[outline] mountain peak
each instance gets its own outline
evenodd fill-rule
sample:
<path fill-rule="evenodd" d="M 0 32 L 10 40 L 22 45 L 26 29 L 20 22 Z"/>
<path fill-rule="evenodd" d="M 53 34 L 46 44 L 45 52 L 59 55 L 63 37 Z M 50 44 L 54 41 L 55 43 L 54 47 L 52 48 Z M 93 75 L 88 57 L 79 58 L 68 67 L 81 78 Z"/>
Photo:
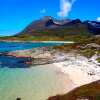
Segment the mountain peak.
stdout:
<path fill-rule="evenodd" d="M 43 31 L 50 29 L 50 30 L 53 29 L 57 29 L 55 30 L 60 29 L 62 29 L 60 28 L 66 27 L 66 30 L 68 26 L 73 27 L 74 30 L 75 27 L 80 28 L 78 27 L 82 28 L 80 26 L 84 27 L 86 31 L 87 29 L 88 31 L 93 33 L 96 34 L 100 34 L 100 23 L 99 22 L 91 21 L 85 21 L 83 22 L 79 19 L 69 20 L 71 19 L 59 20 L 54 18 L 50 16 L 45 16 L 40 19 L 35 21 L 34 21 L 27 27 L 21 32 L 18 34 L 31 34 L 29 35 L 33 34 L 32 35 L 36 34 L 37 36 L 38 31 L 43 30 L 41 31 L 45 30 Z"/>
<path fill-rule="evenodd" d="M 54 18 L 50 16 L 49 16 L 45 16 L 41 19 L 44 20 L 50 20 Z"/>

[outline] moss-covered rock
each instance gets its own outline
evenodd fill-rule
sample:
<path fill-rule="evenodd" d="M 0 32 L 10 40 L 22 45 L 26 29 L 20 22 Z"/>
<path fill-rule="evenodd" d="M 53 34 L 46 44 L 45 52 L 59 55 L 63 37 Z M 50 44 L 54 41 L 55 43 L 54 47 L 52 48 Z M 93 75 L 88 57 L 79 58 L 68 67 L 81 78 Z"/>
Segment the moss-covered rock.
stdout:
<path fill-rule="evenodd" d="M 99 64 L 100 62 L 100 57 L 96 59 Z"/>

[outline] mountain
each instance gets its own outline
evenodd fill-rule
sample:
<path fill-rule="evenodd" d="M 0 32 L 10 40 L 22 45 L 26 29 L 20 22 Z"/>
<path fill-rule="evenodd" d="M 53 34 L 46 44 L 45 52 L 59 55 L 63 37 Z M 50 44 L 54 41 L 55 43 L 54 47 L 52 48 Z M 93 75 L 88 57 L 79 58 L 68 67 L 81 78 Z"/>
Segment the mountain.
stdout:
<path fill-rule="evenodd" d="M 26 34 L 35 35 L 35 31 L 42 30 L 50 29 L 59 27 L 60 25 L 60 23 L 58 22 L 54 22 L 53 18 L 49 16 L 46 16 L 42 18 L 42 19 L 34 21 L 28 26 L 20 33 L 19 32 L 19 36 L 21 34 Z"/>
<path fill-rule="evenodd" d="M 29 25 L 21 32 L 17 34 L 17 36 L 24 35 L 36 36 L 51 35 L 57 35 L 56 33 L 58 32 L 58 37 L 59 35 L 59 33 L 64 35 L 67 34 L 65 35 L 70 34 L 70 35 L 73 34 L 71 35 L 75 34 L 86 33 L 84 32 L 89 33 L 90 33 L 94 35 L 100 35 L 100 22 L 92 21 L 85 21 L 83 22 L 79 19 L 71 20 L 67 19 L 69 20 L 65 19 L 67 20 L 57 20 L 49 16 L 46 16 L 38 20 L 34 21 Z M 46 33 L 48 34 L 43 34 Z"/>
<path fill-rule="evenodd" d="M 46 16 L 38 20 L 34 21 L 30 24 L 21 32 L 16 35 L 21 35 L 25 34 L 37 36 L 42 34 L 39 34 L 39 32 L 44 31 L 51 30 L 52 31 L 56 31 L 58 29 L 64 29 L 62 28 L 66 27 L 70 25 L 73 25 L 78 23 L 82 23 L 81 22 L 79 19 L 73 20 L 72 21 L 68 19 L 66 20 L 57 20 L 49 16 Z"/>
<path fill-rule="evenodd" d="M 100 35 L 100 22 L 93 21 L 89 21 L 88 24 L 88 29 L 93 33 L 96 35 Z"/>

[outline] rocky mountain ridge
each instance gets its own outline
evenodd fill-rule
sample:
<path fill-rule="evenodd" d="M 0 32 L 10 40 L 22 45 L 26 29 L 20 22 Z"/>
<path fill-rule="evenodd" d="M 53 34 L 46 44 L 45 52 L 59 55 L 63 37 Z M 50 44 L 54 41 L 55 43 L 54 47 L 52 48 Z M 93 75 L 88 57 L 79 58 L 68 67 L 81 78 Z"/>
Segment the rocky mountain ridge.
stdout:
<path fill-rule="evenodd" d="M 33 36 L 38 35 L 39 35 L 39 32 L 47 30 L 56 30 L 62 28 L 60 29 L 65 28 L 67 32 L 67 27 L 71 27 L 75 28 L 80 27 L 81 30 L 81 27 L 84 27 L 85 29 L 86 30 L 92 34 L 96 35 L 100 35 L 100 22 L 92 21 L 86 20 L 88 21 L 81 21 L 80 19 L 70 20 L 69 19 L 63 20 L 57 20 L 52 17 L 48 16 L 46 16 L 38 20 L 34 21 L 30 24 L 21 32 L 16 35 L 23 35 L 21 34 L 25 35 L 23 34 L 35 35 Z M 42 35 L 44 35 L 43 33 Z"/>

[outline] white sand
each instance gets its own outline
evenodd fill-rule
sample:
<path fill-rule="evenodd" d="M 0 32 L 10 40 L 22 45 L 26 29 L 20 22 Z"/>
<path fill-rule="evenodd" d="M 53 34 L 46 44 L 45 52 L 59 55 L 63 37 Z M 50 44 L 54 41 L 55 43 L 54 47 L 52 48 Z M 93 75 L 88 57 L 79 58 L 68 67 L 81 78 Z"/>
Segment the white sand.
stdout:
<path fill-rule="evenodd" d="M 55 66 L 61 69 L 62 72 L 70 76 L 68 77 L 73 81 L 76 86 L 76 87 L 84 85 L 92 82 L 98 80 L 100 80 L 100 66 L 91 61 L 91 63 L 86 57 L 80 56 L 79 55 L 75 56 L 74 54 L 70 55 L 72 54 L 65 55 L 68 57 L 68 58 L 69 59 L 63 62 L 55 63 L 54 64 Z"/>
<path fill-rule="evenodd" d="M 64 44 L 62 43 L 67 44 L 72 44 L 76 42 L 73 41 L 40 41 L 43 43 L 61 43 Z"/>
<path fill-rule="evenodd" d="M 75 87 L 76 89 L 76 86 L 69 76 L 68 74 L 63 73 L 61 69 L 55 66 L 57 65 L 54 64 L 48 64 L 44 65 L 40 65 L 37 67 L 44 67 L 48 69 L 51 69 L 52 71 L 52 72 L 56 73 L 57 82 L 56 82 L 55 86 L 56 88 L 57 84 L 59 84 L 58 87 L 58 89 L 56 90 L 58 90 L 56 94 L 54 95 L 60 94 L 64 94 L 74 89 Z"/>

